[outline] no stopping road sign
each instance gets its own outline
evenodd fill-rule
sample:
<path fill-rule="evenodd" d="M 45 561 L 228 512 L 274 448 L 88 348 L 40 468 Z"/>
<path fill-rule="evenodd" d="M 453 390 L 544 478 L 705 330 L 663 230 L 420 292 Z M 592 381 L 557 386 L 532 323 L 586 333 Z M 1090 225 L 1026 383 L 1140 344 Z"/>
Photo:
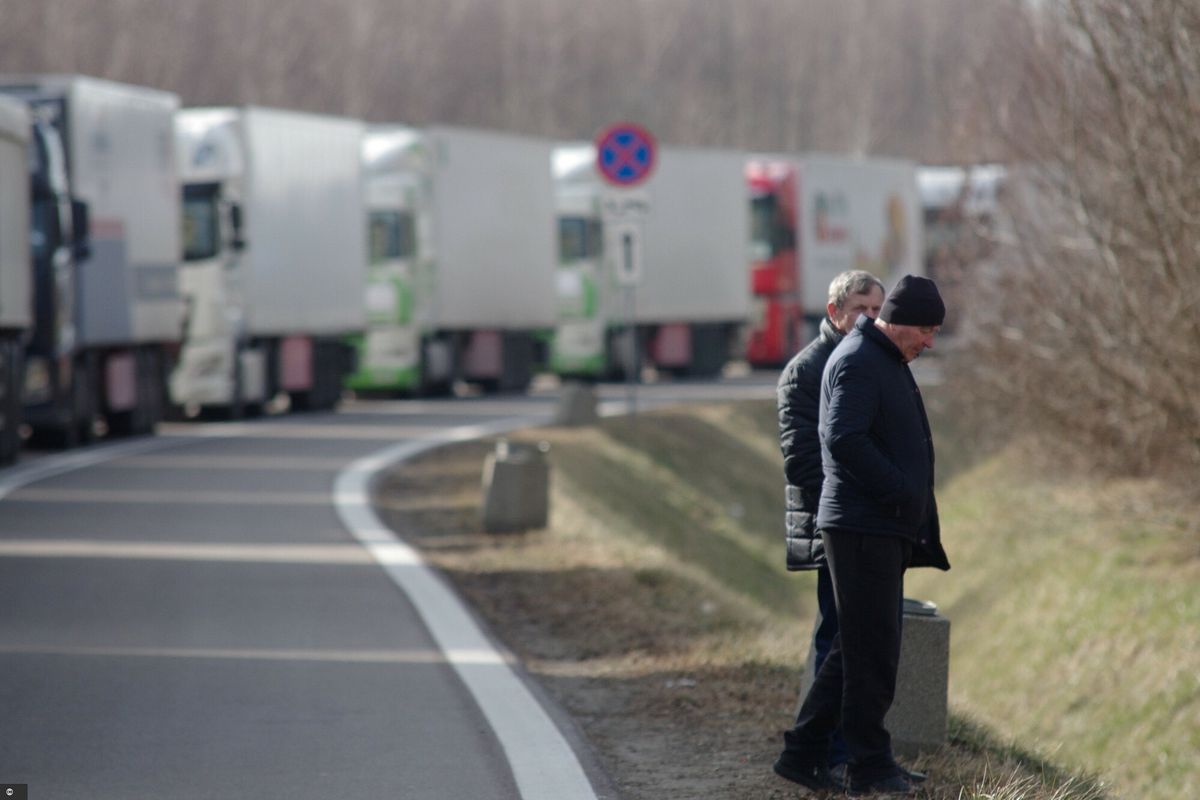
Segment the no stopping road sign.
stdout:
<path fill-rule="evenodd" d="M 606 129 L 596 139 L 596 164 L 598 172 L 607 182 L 620 187 L 631 187 L 646 181 L 653 169 L 656 156 L 656 143 L 654 137 L 642 127 L 631 123 L 619 123 Z"/>

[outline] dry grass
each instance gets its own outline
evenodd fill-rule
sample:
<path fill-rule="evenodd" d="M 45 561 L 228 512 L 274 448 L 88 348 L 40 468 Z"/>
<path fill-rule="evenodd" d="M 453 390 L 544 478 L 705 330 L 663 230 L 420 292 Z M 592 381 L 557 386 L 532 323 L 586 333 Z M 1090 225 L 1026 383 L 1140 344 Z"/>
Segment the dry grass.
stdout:
<path fill-rule="evenodd" d="M 479 531 L 481 465 L 490 443 L 470 443 L 436 451 L 388 475 L 377 491 L 384 518 L 426 553 L 579 722 L 625 799 L 796 797 L 800 790 L 772 775 L 769 768 L 795 707 L 798 676 L 810 632 L 814 591 L 811 575 L 787 575 L 780 564 L 779 458 L 772 441 L 774 417 L 752 402 L 644 415 L 634 427 L 618 419 L 590 429 L 548 429 L 530 435 L 550 442 L 553 477 L 551 526 L 545 531 L 493 537 Z M 1135 621 L 1136 613 L 1102 625 L 1086 610 L 1115 614 L 1102 598 L 1115 590 L 1102 582 L 1122 559 L 1105 549 L 1066 563 L 1059 548 L 1089 531 L 1060 525 L 1065 507 L 1078 522 L 1089 492 L 1079 487 L 1027 482 L 1012 463 L 988 462 L 963 473 L 940 495 L 955 571 L 915 579 L 915 595 L 935 598 L 954 622 L 951 744 L 915 762 L 933 775 L 925 796 L 942 800 L 1100 800 L 1105 788 L 1043 760 L 1089 766 L 1105 746 L 1100 729 L 1135 735 L 1178 754 L 1195 744 L 1194 701 L 1184 693 L 1196 664 L 1187 618 L 1160 619 L 1156 588 L 1182 567 L 1149 556 L 1137 560 L 1142 573 L 1126 603 L 1156 617 L 1142 622 L 1135 645 L 1112 632 Z M 1121 675 L 1150 697 L 1159 699 L 1156 684 L 1172 685 L 1179 711 L 1167 743 L 1115 707 L 1129 698 L 1119 690 Z M 1191 785 L 1179 775 L 1129 767 L 1120 759 L 1101 765 L 1137 797 L 1184 797 L 1168 789 Z M 997 518 L 997 496 L 1022 523 L 1027 547 L 1010 553 L 1012 517 Z M 1107 495 L 1105 516 L 1136 503 L 1141 491 L 1129 486 L 1126 499 Z M 1170 649 L 1177 660 L 1150 669 L 1168 646 L 1152 632 L 1185 637 Z M 1191 581 L 1181 586 L 1179 615 L 1192 613 Z M 1003 725 L 1003 736 L 960 716 L 964 712 Z M 1090 744 L 1081 752 L 1061 744 L 1069 736 Z M 1092 702 L 1072 708 L 1079 691 L 1091 693 Z M 1053 619 L 1030 624 L 1029 608 Z M 1146 584 L 1156 568 L 1169 571 Z M 707 472 L 726 477 L 705 483 Z"/>

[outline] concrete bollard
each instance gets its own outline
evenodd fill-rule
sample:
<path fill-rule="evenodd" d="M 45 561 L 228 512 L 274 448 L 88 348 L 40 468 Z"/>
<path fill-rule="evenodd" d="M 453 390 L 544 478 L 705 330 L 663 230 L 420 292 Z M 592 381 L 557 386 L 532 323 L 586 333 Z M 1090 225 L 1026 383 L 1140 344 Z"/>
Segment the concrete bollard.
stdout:
<path fill-rule="evenodd" d="M 905 597 L 901 650 L 895 697 L 884 723 L 891 735 L 894 753 L 907 757 L 915 757 L 920 751 L 934 749 L 944 744 L 947 724 L 950 621 L 938 614 L 935 604 Z M 810 647 L 802 684 L 801 701 L 814 680 L 815 649 Z"/>
<path fill-rule="evenodd" d="M 562 426 L 584 426 L 596 422 L 598 418 L 595 389 L 590 385 L 578 383 L 568 383 L 562 387 L 554 424 Z"/>
<path fill-rule="evenodd" d="M 950 620 L 938 614 L 936 604 L 905 598 L 902 643 L 895 699 L 884 724 L 891 733 L 895 752 L 906 757 L 914 757 L 919 751 L 934 749 L 945 743 L 947 724 Z"/>
<path fill-rule="evenodd" d="M 537 445 L 515 444 L 500 439 L 493 452 L 487 455 L 483 470 L 483 528 L 488 533 L 515 532 L 546 527 L 548 519 L 549 491 L 549 466 L 546 456 L 549 451 L 549 444 L 543 441 Z"/>

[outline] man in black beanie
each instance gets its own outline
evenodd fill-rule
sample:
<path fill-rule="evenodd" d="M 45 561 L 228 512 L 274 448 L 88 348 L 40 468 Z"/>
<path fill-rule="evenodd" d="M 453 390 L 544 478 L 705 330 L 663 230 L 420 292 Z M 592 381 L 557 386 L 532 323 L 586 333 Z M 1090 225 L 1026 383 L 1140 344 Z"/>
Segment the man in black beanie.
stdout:
<path fill-rule="evenodd" d="M 773 767 L 778 774 L 815 790 L 833 788 L 827 766 L 830 737 L 839 724 L 850 752 L 849 794 L 908 796 L 916 792 L 908 773 L 895 762 L 884 720 L 893 700 L 900 649 L 904 570 L 913 565 L 950 569 L 941 541 L 933 484 L 933 442 L 923 402 L 908 365 L 932 344 L 945 316 L 945 307 L 934 282 L 911 274 L 901 279 L 886 299 L 877 321 L 864 315 L 832 353 L 823 373 L 819 422 L 824 477 L 817 520 L 834 586 L 840 630 L 802 705 L 794 727 L 785 734 L 785 749 Z"/>

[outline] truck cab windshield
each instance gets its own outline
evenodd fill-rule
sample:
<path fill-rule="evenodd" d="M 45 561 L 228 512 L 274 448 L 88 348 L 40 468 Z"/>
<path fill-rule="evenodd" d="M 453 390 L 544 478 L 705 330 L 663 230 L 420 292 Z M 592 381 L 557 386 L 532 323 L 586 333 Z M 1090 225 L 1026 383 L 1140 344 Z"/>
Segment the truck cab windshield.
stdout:
<path fill-rule="evenodd" d="M 754 260 L 764 261 L 773 258 L 780 253 L 793 248 L 795 244 L 794 236 L 788 225 L 781 219 L 782 212 L 774 196 L 765 194 L 751 199 L 751 245 Z"/>
<path fill-rule="evenodd" d="M 220 252 L 219 191 L 217 184 L 198 184 L 185 186 L 183 191 L 182 232 L 184 260 L 189 262 L 215 258 Z"/>
<path fill-rule="evenodd" d="M 369 230 L 370 264 L 377 264 L 387 261 L 411 258 L 415 253 L 415 238 L 414 219 L 412 213 L 401 211 L 374 211 L 370 213 Z"/>
<path fill-rule="evenodd" d="M 568 263 L 588 258 L 596 258 L 601 254 L 603 245 L 601 224 L 599 220 L 580 216 L 559 217 L 559 233 L 560 263 Z"/>

